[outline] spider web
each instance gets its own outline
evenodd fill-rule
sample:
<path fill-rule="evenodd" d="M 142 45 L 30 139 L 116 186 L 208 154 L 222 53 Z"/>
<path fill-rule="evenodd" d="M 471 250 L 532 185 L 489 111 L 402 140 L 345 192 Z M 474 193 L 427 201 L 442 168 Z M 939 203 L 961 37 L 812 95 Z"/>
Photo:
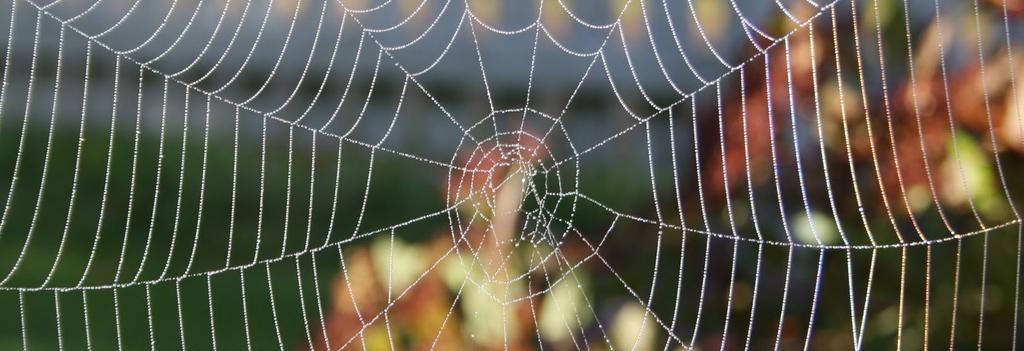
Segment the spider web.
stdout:
<path fill-rule="evenodd" d="M 468 347 L 491 349 L 892 348 L 1017 346 L 1021 220 L 1012 195 L 1024 138 L 1016 81 L 1020 63 L 1013 56 L 1021 28 L 1014 20 L 1015 2 L 880 1 L 782 2 L 624 0 L 598 4 L 553 0 L 499 3 L 445 0 L 397 1 L 210 0 L 55 2 L 13 0 L 8 8 L 0 106 L 1 293 L 10 348 L 165 348 L 446 349 Z M 975 67 L 974 81 L 953 73 L 957 67 Z"/>

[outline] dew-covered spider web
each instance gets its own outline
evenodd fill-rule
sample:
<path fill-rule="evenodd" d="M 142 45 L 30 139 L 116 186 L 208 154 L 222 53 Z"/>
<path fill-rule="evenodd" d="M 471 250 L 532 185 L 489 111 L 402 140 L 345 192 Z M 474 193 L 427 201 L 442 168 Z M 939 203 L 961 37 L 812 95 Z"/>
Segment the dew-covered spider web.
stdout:
<path fill-rule="evenodd" d="M 9 0 L 1 13 L 2 81 L 0 97 L 0 349 L 161 349 L 458 350 L 1015 349 L 1018 341 L 1022 226 L 1017 199 L 1024 195 L 1024 87 L 1024 3 L 1016 0 L 529 0 Z"/>

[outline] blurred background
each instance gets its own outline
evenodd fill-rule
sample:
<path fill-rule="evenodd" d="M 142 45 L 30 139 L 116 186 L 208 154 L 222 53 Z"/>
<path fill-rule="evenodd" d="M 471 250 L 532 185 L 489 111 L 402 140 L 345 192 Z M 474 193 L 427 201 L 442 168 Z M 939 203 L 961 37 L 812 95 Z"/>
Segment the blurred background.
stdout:
<path fill-rule="evenodd" d="M 0 348 L 239 349 L 569 350 L 574 349 L 917 349 L 978 347 L 1012 349 L 1019 331 L 1020 199 L 1024 195 L 1023 44 L 1024 3 L 1016 0 L 733 1 L 557 0 L 530 1 L 366 0 L 166 0 L 12 1 L 0 14 L 5 48 L 0 106 L 0 198 L 5 200 L 0 236 L 1 297 Z"/>

